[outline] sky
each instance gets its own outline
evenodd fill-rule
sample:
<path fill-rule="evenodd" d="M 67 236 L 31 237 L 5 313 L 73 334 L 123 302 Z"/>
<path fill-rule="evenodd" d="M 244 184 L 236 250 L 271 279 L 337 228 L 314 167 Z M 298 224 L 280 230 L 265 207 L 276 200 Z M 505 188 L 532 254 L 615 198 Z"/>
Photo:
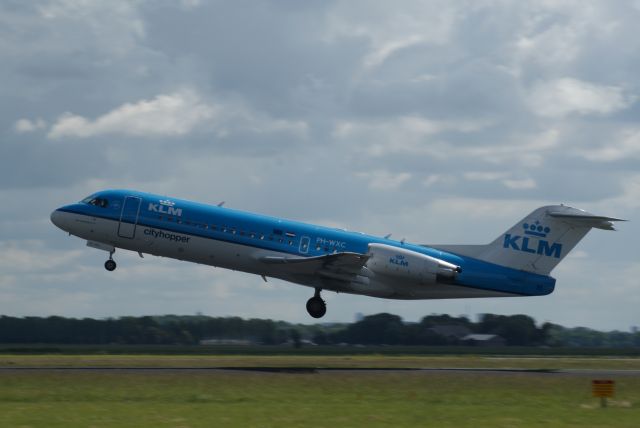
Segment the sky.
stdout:
<path fill-rule="evenodd" d="M 312 289 L 241 273 L 122 251 L 115 253 L 119 268 L 110 274 L 102 267 L 107 255 L 51 225 L 50 211 L 102 189 L 128 188 L 227 206 L 276 216 L 428 244 L 477 244 L 490 242 L 540 205 L 563 203 L 601 215 L 630 219 L 614 232 L 595 230 L 553 271 L 558 286 L 549 297 L 398 301 L 324 292 L 329 312 L 322 321 L 353 321 L 356 314 L 395 313 L 412 322 L 432 313 L 471 316 L 483 313 L 522 314 L 561 325 L 626 330 L 640 323 L 640 261 L 636 243 L 640 228 L 640 1 L 262 1 L 176 1 L 4 0 L 0 2 L 0 205 L 0 315 L 22 316 L 116 317 L 126 315 L 197 314 L 312 322 L 304 307 Z"/>

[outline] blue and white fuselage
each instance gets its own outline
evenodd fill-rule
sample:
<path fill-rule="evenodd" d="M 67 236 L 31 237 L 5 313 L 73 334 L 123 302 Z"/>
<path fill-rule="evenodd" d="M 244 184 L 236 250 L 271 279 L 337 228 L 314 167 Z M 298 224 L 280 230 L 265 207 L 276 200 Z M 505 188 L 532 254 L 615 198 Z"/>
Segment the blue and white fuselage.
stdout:
<path fill-rule="evenodd" d="M 372 236 L 361 233 L 319 226 L 173 198 L 128 190 L 106 190 L 94 194 L 80 202 L 59 208 L 52 213 L 51 220 L 58 227 L 87 241 L 89 246 L 107 251 L 111 254 L 105 266 L 109 271 L 116 268 L 112 256 L 117 248 L 231 269 L 284 280 L 315 288 L 316 294 L 306 305 L 312 317 L 323 316 L 326 309 L 320 297 L 320 289 L 394 299 L 425 299 L 546 295 L 554 290 L 555 280 L 548 274 L 591 227 L 611 229 L 611 222 L 618 219 L 600 217 L 565 206 L 552 206 L 539 208 L 489 245 L 453 246 L 424 246 Z"/>

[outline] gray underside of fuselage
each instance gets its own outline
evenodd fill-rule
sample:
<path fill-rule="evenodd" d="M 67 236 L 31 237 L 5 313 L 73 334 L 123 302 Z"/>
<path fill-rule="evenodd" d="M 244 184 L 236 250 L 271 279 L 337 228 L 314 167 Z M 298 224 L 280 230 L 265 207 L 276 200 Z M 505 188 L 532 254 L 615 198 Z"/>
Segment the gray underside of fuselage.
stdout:
<path fill-rule="evenodd" d="M 115 247 L 141 253 L 187 261 L 280 279 L 309 287 L 338 292 L 383 298 L 408 300 L 495 297 L 518 296 L 514 294 L 444 283 L 426 284 L 407 283 L 396 278 L 380 275 L 370 276 L 364 281 L 347 281 L 331 279 L 311 274 L 302 274 L 289 271 L 287 264 L 275 265 L 262 262 L 262 258 L 270 256 L 291 256 L 291 254 L 245 245 L 165 230 L 160 228 L 136 225 L 131 238 L 118 236 L 119 221 L 68 213 L 68 225 L 73 234 L 83 239 L 98 242 Z M 162 232 L 166 235 L 176 235 L 189 238 L 184 242 L 177 242 L 156 236 L 150 231 Z"/>

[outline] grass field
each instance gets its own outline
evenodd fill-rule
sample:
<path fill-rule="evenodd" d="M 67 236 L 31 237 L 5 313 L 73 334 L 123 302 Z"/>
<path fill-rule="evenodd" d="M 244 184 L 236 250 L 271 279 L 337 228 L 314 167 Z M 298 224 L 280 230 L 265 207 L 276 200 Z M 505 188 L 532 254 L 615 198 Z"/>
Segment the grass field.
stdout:
<path fill-rule="evenodd" d="M 640 370 L 640 358 L 620 357 L 587 357 L 510 356 L 492 355 L 438 356 L 395 355 L 387 356 L 375 355 L 304 355 L 300 356 L 266 355 L 259 356 L 219 355 L 0 355 L 0 367 L 171 367 L 194 368 L 223 367 L 302 367 L 325 368 L 480 368 L 549 369 L 599 369 L 622 370 Z"/>
<path fill-rule="evenodd" d="M 312 373 L 261 373 L 241 371 L 77 371 L 51 371 L 0 371 L 0 427 L 332 427 L 604 427 L 640 427 L 640 376 L 616 373 L 616 396 L 606 409 L 599 408 L 599 402 L 590 395 L 590 381 L 594 377 L 586 373 L 486 372 L 337 371 Z M 628 358 L 538 358 L 381 356 L 273 356 L 269 357 L 217 356 L 20 356 L 0 355 L 0 367 L 289 367 L 452 367 L 612 369 L 617 370 L 640 369 L 640 360 Z"/>

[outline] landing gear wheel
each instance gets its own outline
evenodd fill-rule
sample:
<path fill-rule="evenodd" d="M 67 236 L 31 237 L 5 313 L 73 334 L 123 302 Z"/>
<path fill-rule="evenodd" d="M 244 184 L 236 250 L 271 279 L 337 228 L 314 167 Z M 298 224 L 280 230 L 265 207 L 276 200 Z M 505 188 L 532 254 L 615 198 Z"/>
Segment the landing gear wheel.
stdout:
<path fill-rule="evenodd" d="M 310 315 L 315 318 L 320 318 L 324 316 L 326 312 L 326 305 L 324 301 L 320 296 L 320 290 L 316 290 L 315 295 L 307 301 L 306 308 L 309 314 Z"/>
<path fill-rule="evenodd" d="M 115 261 L 111 259 L 110 259 L 105 262 L 104 266 L 107 271 L 113 271 L 115 270 L 117 266 Z"/>

